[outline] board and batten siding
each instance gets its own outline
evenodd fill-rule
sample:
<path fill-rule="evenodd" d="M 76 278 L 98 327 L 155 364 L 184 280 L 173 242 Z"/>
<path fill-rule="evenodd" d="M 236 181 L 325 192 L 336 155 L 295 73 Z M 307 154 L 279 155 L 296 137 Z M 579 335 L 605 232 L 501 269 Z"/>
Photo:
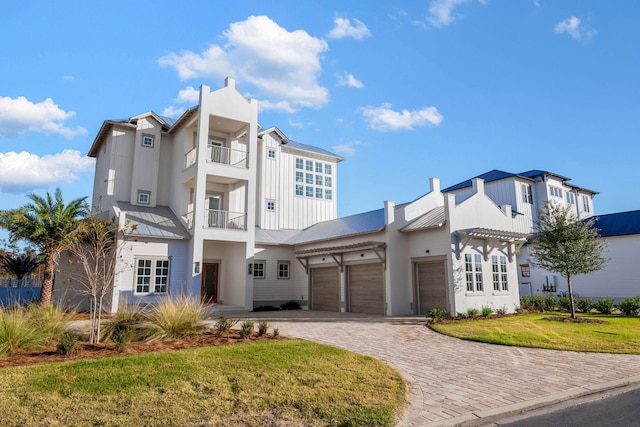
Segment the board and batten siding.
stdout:
<path fill-rule="evenodd" d="M 265 278 L 254 278 L 254 291 L 253 296 L 254 306 L 269 305 L 270 301 L 279 304 L 289 301 L 297 301 L 304 305 L 308 300 L 308 277 L 302 265 L 296 260 L 291 247 L 268 246 L 257 246 L 255 250 L 254 262 L 265 262 Z M 290 279 L 278 279 L 278 263 L 281 261 L 288 261 L 290 266 Z"/>

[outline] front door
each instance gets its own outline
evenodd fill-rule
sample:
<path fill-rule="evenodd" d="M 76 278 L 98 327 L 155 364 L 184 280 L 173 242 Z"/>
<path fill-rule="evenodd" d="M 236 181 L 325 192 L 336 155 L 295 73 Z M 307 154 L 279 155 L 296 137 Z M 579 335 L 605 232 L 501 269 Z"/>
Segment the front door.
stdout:
<path fill-rule="evenodd" d="M 218 273 L 219 265 L 216 263 L 203 263 L 203 270 L 201 286 L 201 298 L 202 302 L 207 303 L 212 303 L 217 302 L 218 296 Z"/>

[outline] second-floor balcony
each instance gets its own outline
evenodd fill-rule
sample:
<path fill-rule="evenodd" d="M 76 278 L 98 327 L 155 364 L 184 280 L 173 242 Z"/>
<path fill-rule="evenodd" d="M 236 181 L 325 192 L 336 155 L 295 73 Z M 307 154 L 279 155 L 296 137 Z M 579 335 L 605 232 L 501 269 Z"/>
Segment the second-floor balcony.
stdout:
<path fill-rule="evenodd" d="M 210 145 L 208 148 L 207 157 L 207 162 L 211 162 L 224 164 L 240 168 L 247 168 L 247 151 L 243 150 L 233 149 L 226 147 L 214 145 Z"/>
<path fill-rule="evenodd" d="M 246 230 L 246 213 L 242 212 L 235 212 L 212 209 L 208 209 L 206 212 L 206 218 L 205 227 L 209 228 L 213 228 L 233 230 Z"/>

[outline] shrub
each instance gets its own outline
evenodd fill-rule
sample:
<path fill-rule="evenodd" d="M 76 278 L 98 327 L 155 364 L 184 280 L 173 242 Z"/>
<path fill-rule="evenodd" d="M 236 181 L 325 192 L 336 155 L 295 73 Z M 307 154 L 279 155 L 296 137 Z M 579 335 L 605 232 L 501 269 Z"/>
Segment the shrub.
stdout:
<path fill-rule="evenodd" d="M 481 316 L 487 318 L 485 317 L 489 317 L 494 312 L 493 308 L 492 308 L 488 306 L 482 306 L 481 311 Z"/>
<path fill-rule="evenodd" d="M 65 313 L 53 305 L 45 306 L 39 306 L 34 303 L 30 303 L 27 307 L 26 314 L 28 317 L 30 322 L 43 333 L 44 333 L 46 342 L 59 341 L 63 335 L 66 326 Z"/>
<path fill-rule="evenodd" d="M 240 337 L 243 338 L 248 338 L 251 334 L 253 332 L 254 326 L 254 322 L 250 320 L 247 320 L 241 324 L 240 331 Z"/>
<path fill-rule="evenodd" d="M 536 310 L 540 310 L 540 311 L 544 310 L 545 304 L 545 298 L 538 294 L 537 294 L 532 297 L 531 303 L 532 301 L 532 308 Z"/>
<path fill-rule="evenodd" d="M 466 312 L 468 318 L 473 318 L 478 316 L 479 312 L 480 311 L 476 308 L 468 308 Z"/>
<path fill-rule="evenodd" d="M 533 297 L 531 296 L 523 296 L 521 297 L 520 298 L 520 308 L 523 310 L 532 310 L 534 307 L 533 301 Z"/>
<path fill-rule="evenodd" d="M 570 297 L 567 295 L 561 295 L 558 300 L 558 304 L 559 308 L 566 311 L 570 311 L 571 307 Z"/>
<path fill-rule="evenodd" d="M 301 309 L 301 306 L 295 301 L 290 301 L 288 302 L 283 304 L 279 307 L 283 310 L 296 310 Z"/>
<path fill-rule="evenodd" d="M 130 306 L 125 303 L 118 306 L 118 311 L 105 324 L 102 330 L 102 338 L 109 338 L 121 349 L 134 338 L 134 332 L 137 332 L 140 328 L 143 318 L 142 312 L 139 305 Z"/>
<path fill-rule="evenodd" d="M 238 320 L 231 319 L 227 318 L 225 314 L 220 314 L 219 318 L 215 325 L 215 327 L 219 332 L 221 334 L 227 333 L 234 326 L 238 323 Z"/>
<path fill-rule="evenodd" d="M 150 312 L 145 315 L 145 321 L 142 333 L 146 342 L 153 342 L 171 339 L 179 339 L 202 332 L 205 327 L 202 321 L 204 316 L 204 308 L 202 304 L 186 296 L 170 298 L 164 298 L 157 303 Z"/>
<path fill-rule="evenodd" d="M 263 320 L 259 322 L 258 327 L 258 335 L 261 336 L 265 335 L 267 333 L 268 329 L 268 322 L 267 320 Z"/>
<path fill-rule="evenodd" d="M 551 311 L 557 310 L 559 306 L 559 302 L 556 296 L 547 296 L 542 299 L 542 307 L 540 307 L 544 310 Z"/>
<path fill-rule="evenodd" d="M 612 311 L 614 307 L 613 298 L 607 297 L 605 298 L 601 298 L 596 301 L 593 305 L 593 306 L 596 310 L 602 314 L 611 314 Z"/>
<path fill-rule="evenodd" d="M 640 297 L 627 297 L 622 300 L 618 306 L 621 312 L 627 315 L 637 315 L 640 308 Z"/>
<path fill-rule="evenodd" d="M 467 319 L 469 318 L 469 316 L 467 312 L 459 312 L 458 314 L 457 312 L 456 318 L 460 320 Z"/>
<path fill-rule="evenodd" d="M 431 309 L 427 312 L 426 317 L 429 318 L 433 319 L 433 321 L 437 321 L 442 319 L 448 316 L 448 314 L 444 309 L 444 308 L 439 307 Z"/>
<path fill-rule="evenodd" d="M 24 308 L 16 307 L 18 308 L 0 311 L 0 356 L 9 353 L 13 353 L 21 349 L 27 349 L 47 344 L 48 340 L 48 334 L 44 331 L 38 328 L 31 320 L 26 312 Z"/>
<path fill-rule="evenodd" d="M 496 314 L 500 316 L 505 316 L 507 314 L 507 310 L 506 306 L 504 306 L 501 308 L 496 309 Z"/>
<path fill-rule="evenodd" d="M 274 328 L 273 331 L 273 333 L 272 333 L 274 337 L 280 336 L 279 335 L 279 330 L 278 328 Z"/>
<path fill-rule="evenodd" d="M 74 354 L 77 348 L 77 343 L 80 337 L 76 334 L 72 333 L 63 333 L 57 348 L 58 352 L 66 356 L 70 356 Z"/>
<path fill-rule="evenodd" d="M 576 304 L 576 308 L 580 311 L 586 313 L 590 312 L 593 307 L 593 304 L 591 298 L 587 297 L 583 299 L 577 298 L 576 298 L 575 302 Z"/>

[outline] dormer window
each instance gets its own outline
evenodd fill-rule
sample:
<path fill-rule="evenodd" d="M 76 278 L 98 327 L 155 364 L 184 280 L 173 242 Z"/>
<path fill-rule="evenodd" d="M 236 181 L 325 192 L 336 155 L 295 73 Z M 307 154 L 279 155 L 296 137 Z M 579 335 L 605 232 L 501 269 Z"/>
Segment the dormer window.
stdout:
<path fill-rule="evenodd" d="M 566 192 L 566 199 L 567 203 L 572 204 L 572 205 L 575 204 L 575 199 L 574 194 L 570 192 Z"/>
<path fill-rule="evenodd" d="M 142 146 L 152 148 L 154 145 L 154 137 L 149 135 L 143 135 L 142 138 Z"/>
<path fill-rule="evenodd" d="M 275 159 L 276 154 L 275 151 L 276 150 L 270 149 L 268 150 L 267 151 L 267 157 L 273 159 Z"/>
<path fill-rule="evenodd" d="M 550 195 L 554 197 L 561 198 L 563 197 L 563 192 L 561 188 L 550 186 L 549 189 Z"/>
<path fill-rule="evenodd" d="M 522 202 L 525 203 L 531 204 L 533 203 L 532 199 L 532 195 L 531 186 L 527 184 L 521 184 L 522 196 Z"/>

